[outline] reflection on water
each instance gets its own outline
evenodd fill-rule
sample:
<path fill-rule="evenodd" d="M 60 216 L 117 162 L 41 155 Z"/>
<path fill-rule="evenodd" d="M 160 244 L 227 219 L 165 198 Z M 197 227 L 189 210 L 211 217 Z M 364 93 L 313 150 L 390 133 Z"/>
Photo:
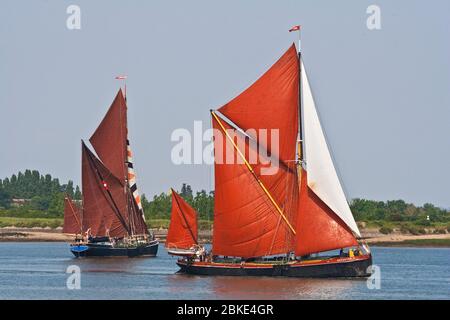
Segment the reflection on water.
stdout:
<path fill-rule="evenodd" d="M 236 279 L 237 281 L 228 277 L 215 278 L 210 281 L 213 291 L 226 299 L 234 299 L 232 298 L 244 299 L 250 297 L 257 299 L 306 299 L 319 296 L 328 299 L 337 299 L 341 291 L 348 289 L 353 285 L 353 281 L 338 280 L 310 279 L 304 279 L 272 278 L 268 277 L 258 278 L 250 278 Z"/>
<path fill-rule="evenodd" d="M 373 248 L 375 264 L 380 266 L 382 275 L 381 290 L 368 290 L 365 279 L 309 279 L 258 277 L 214 277 L 177 274 L 176 258 L 169 256 L 162 245 L 159 249 L 158 258 L 86 258 L 76 259 L 72 257 L 67 244 L 63 243 L 0 243 L 0 299 L 267 299 L 271 300 L 278 299 L 449 299 L 449 289 L 450 269 L 448 261 L 450 249 L 402 248 Z M 75 264 L 81 268 L 81 290 L 70 290 L 66 289 L 67 267 Z"/>

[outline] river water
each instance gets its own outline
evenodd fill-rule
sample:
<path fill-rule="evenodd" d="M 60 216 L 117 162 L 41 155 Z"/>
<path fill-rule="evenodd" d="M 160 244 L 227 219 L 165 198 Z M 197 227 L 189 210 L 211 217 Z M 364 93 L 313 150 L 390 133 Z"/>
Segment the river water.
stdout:
<path fill-rule="evenodd" d="M 176 258 L 168 255 L 163 246 L 159 247 L 158 258 L 73 258 L 66 243 L 22 243 L 6 242 L 0 244 L 0 299 L 450 299 L 450 248 L 396 248 L 376 247 L 372 248 L 375 263 L 380 269 L 380 285 L 379 290 L 367 285 L 366 279 L 306 279 L 255 277 L 216 277 L 196 276 L 177 274 Z M 73 264 L 80 268 L 80 289 L 68 289 L 66 284 L 69 274 L 65 272 Z"/>

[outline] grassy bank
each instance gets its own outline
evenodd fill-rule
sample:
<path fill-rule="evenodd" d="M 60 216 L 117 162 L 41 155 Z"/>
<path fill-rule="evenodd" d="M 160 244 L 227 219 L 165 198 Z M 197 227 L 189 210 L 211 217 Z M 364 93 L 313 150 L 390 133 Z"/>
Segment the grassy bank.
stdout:
<path fill-rule="evenodd" d="M 8 217 L 0 216 L 0 228 L 5 227 L 30 228 L 36 227 L 40 228 L 44 228 L 48 227 L 53 228 L 62 227 L 63 223 L 63 218 L 40 218 Z M 157 229 L 161 228 L 166 229 L 169 227 L 170 221 L 169 219 L 154 219 L 147 222 L 150 228 Z M 198 222 L 200 230 L 210 230 L 212 222 L 207 220 L 199 220 Z"/>
<path fill-rule="evenodd" d="M 56 228 L 63 225 L 63 218 L 30 218 L 8 217 L 0 217 L 0 227 L 7 227 L 30 228 L 36 227 L 41 228 L 47 228 L 45 227 Z"/>
<path fill-rule="evenodd" d="M 450 238 L 445 238 L 447 239 L 413 239 L 395 242 L 374 242 L 369 245 L 374 246 L 403 247 L 450 247 Z"/>
<path fill-rule="evenodd" d="M 395 222 L 391 221 L 379 220 L 375 220 L 373 221 L 359 221 L 358 224 L 361 228 L 369 228 L 378 229 L 380 233 L 385 234 L 390 234 L 394 232 L 399 232 L 403 234 L 419 235 L 432 234 L 444 234 L 450 232 L 450 222 L 427 222 L 426 224 L 422 223 L 407 221 Z"/>
<path fill-rule="evenodd" d="M 163 228 L 164 229 L 168 229 L 170 223 L 170 219 L 154 219 L 150 220 L 147 220 L 147 223 L 150 228 L 155 229 Z M 199 230 L 210 230 L 212 225 L 212 221 L 208 220 L 198 220 L 198 226 Z"/>

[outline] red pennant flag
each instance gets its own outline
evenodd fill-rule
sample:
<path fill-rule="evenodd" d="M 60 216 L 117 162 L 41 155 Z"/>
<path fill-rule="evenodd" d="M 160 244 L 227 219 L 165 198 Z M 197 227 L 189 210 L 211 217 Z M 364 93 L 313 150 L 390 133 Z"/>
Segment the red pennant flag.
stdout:
<path fill-rule="evenodd" d="M 288 31 L 291 32 L 300 30 L 300 25 L 295 25 L 297 26 L 294 26 Z"/>
<path fill-rule="evenodd" d="M 125 75 L 118 75 L 120 76 L 116 76 L 115 79 L 119 80 L 123 80 L 127 79 L 127 76 Z"/>

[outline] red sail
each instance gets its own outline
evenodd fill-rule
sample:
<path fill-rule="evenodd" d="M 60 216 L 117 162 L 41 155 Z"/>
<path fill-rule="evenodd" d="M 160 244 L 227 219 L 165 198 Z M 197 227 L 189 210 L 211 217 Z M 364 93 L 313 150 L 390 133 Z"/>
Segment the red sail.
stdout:
<path fill-rule="evenodd" d="M 325 203 L 318 198 L 315 194 L 307 185 L 307 175 L 306 171 L 302 170 L 298 213 L 296 230 L 297 232 L 295 254 L 299 256 L 358 245 L 357 241 L 348 227 Z"/>
<path fill-rule="evenodd" d="M 271 255 L 290 252 L 294 247 L 294 238 L 292 232 L 254 176 L 243 162 L 238 160 L 239 156 L 234 147 L 225 136 L 222 129 L 217 120 L 213 118 L 215 154 L 215 195 L 213 245 L 213 255 L 236 256 L 247 258 Z M 274 175 L 261 175 L 260 171 L 262 167 L 257 151 L 242 135 L 234 131 L 237 146 L 246 146 L 241 151 L 248 159 L 257 158 L 258 162 L 251 165 L 257 177 L 261 180 L 289 221 L 295 226 L 292 219 L 296 212 L 298 188 L 295 166 L 291 168 L 280 167 Z M 225 130 L 229 131 L 231 127 L 224 121 L 220 120 Z M 226 158 L 232 155 L 234 159 L 233 163 L 227 163 Z"/>
<path fill-rule="evenodd" d="M 296 49 L 293 44 L 278 61 L 262 76 L 247 89 L 238 96 L 219 109 L 220 112 L 235 123 L 240 128 L 245 130 L 250 129 L 278 129 L 280 138 L 279 143 L 279 151 L 272 147 L 269 139 L 265 147 L 275 156 L 279 157 L 283 162 L 295 160 L 296 142 L 298 132 L 299 78 L 299 62 Z"/>
<path fill-rule="evenodd" d="M 127 138 L 127 122 L 126 103 L 121 89 L 120 89 L 108 111 L 101 123 L 90 139 L 90 141 L 100 159 L 109 170 L 121 181 L 124 182 L 127 175 L 125 164 L 127 159 L 127 146 L 126 142 Z"/>
<path fill-rule="evenodd" d="M 188 249 L 197 244 L 198 238 L 197 215 L 196 211 L 179 195 L 172 189 L 172 207 L 170 224 L 165 245 L 168 248 L 173 248 Z"/>
<path fill-rule="evenodd" d="M 67 196 L 66 196 L 64 200 L 64 216 L 63 233 L 73 234 L 77 234 L 81 233 L 82 229 L 81 222 L 81 215 L 79 207 Z"/>
<path fill-rule="evenodd" d="M 249 139 L 238 134 L 236 139 L 238 147 L 243 145 L 245 150 L 240 150 L 251 164 L 255 174 L 254 176 L 244 163 L 226 164 L 217 163 L 224 157 L 225 152 L 234 153 L 234 159 L 239 159 L 234 147 L 229 144 L 219 145 L 215 138 L 215 212 L 213 246 L 213 253 L 220 255 L 255 257 L 290 252 L 294 247 L 293 233 L 269 197 L 272 197 L 291 225 L 295 226 L 298 198 L 298 185 L 296 168 L 294 164 L 298 129 L 299 77 L 299 63 L 295 47 L 293 44 L 280 59 L 260 78 L 241 94 L 218 110 L 250 136 L 255 143 L 249 143 Z M 260 153 L 265 149 L 272 159 L 279 159 L 279 168 L 272 174 L 263 174 L 262 168 L 268 169 L 262 163 L 267 160 Z M 272 144 L 271 135 L 278 129 L 278 148 Z M 213 125 L 216 130 L 223 131 L 214 118 Z M 267 130 L 267 139 L 261 140 L 262 130 Z M 258 183 L 258 178 L 268 190 L 267 194 Z M 232 128 L 221 121 L 226 130 Z"/>
<path fill-rule="evenodd" d="M 83 198 L 83 230 L 87 231 L 89 228 L 93 236 L 103 236 L 122 237 L 128 235 L 128 221 L 127 200 L 124 186 L 95 156 L 83 142 L 82 149 L 82 176 Z"/>

